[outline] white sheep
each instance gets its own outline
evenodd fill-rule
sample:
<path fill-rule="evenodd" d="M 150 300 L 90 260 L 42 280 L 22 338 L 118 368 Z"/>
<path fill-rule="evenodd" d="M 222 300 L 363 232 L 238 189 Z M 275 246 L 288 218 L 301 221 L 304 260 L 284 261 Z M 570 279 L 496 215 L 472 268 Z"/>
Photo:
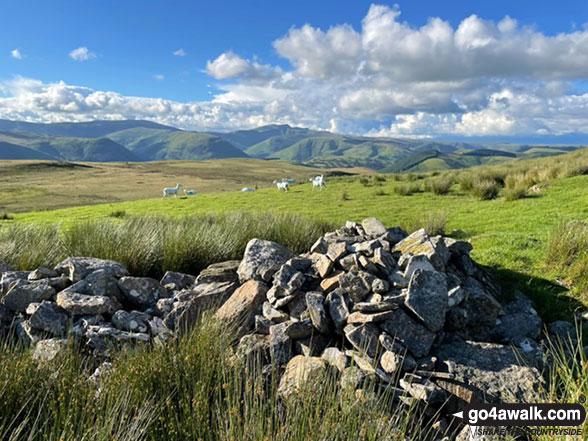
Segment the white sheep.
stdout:
<path fill-rule="evenodd" d="M 185 195 L 189 196 L 190 195 L 194 195 L 196 194 L 196 190 L 190 189 L 185 189 L 183 190 Z"/>
<path fill-rule="evenodd" d="M 289 189 L 289 184 L 288 182 L 284 180 L 280 181 L 274 180 L 273 183 L 277 185 L 278 190 L 283 190 L 287 192 Z"/>
<path fill-rule="evenodd" d="M 171 187 L 165 188 L 163 190 L 163 198 L 164 198 L 169 195 L 174 195 L 176 198 L 180 188 L 182 185 L 181 183 L 177 183 L 175 187 Z"/>
<path fill-rule="evenodd" d="M 312 182 L 313 188 L 312 186 L 313 191 L 316 187 L 319 187 L 322 192 L 323 187 L 327 188 L 326 187 L 325 181 L 324 179 L 324 175 L 320 175 L 318 176 L 313 177 L 315 178 L 310 178 L 309 181 Z"/>
<path fill-rule="evenodd" d="M 255 189 L 251 187 L 243 187 L 241 191 L 244 192 L 250 192 L 255 191 Z"/>

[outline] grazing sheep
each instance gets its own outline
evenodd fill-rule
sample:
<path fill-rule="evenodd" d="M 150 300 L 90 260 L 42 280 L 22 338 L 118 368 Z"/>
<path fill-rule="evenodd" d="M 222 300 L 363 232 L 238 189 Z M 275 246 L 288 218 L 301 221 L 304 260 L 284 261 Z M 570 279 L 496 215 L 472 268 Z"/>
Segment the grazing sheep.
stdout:
<path fill-rule="evenodd" d="M 196 194 L 196 190 L 190 189 L 184 189 L 185 196 L 186 195 L 194 195 Z"/>
<path fill-rule="evenodd" d="M 327 188 L 326 187 L 325 181 L 324 179 L 324 175 L 320 175 L 318 176 L 313 177 L 315 178 L 310 178 L 309 181 L 312 182 L 313 188 L 312 186 L 313 191 L 316 187 L 319 187 L 322 192 L 323 187 Z"/>
<path fill-rule="evenodd" d="M 251 187 L 243 187 L 241 191 L 244 192 L 250 192 L 255 191 L 255 189 Z"/>
<path fill-rule="evenodd" d="M 181 183 L 177 183 L 175 187 L 171 187 L 165 188 L 163 190 L 163 198 L 164 198 L 169 195 L 174 195 L 174 197 L 177 197 L 178 192 L 180 188 L 182 185 Z"/>
<path fill-rule="evenodd" d="M 288 182 L 284 180 L 280 181 L 274 180 L 273 183 L 277 185 L 278 190 L 283 190 L 287 192 L 289 189 L 289 184 Z"/>

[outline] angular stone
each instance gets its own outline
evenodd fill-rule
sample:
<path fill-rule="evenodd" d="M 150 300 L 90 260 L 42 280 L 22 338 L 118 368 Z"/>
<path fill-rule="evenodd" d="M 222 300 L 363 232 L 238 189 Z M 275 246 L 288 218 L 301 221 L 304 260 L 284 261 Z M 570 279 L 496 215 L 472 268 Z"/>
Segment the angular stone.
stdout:
<path fill-rule="evenodd" d="M 42 340 L 38 341 L 36 345 L 32 356 L 35 361 L 42 362 L 48 362 L 53 360 L 66 350 L 67 346 L 67 340 L 54 338 L 50 339 Z"/>
<path fill-rule="evenodd" d="M 49 333 L 55 336 L 60 337 L 65 335 L 68 318 L 66 311 L 61 308 L 54 303 L 46 300 L 39 303 L 30 316 L 29 321 L 32 328 Z"/>
<path fill-rule="evenodd" d="M 144 333 L 149 330 L 149 321 L 151 318 L 149 314 L 137 311 L 128 312 L 123 310 L 117 310 L 112 317 L 112 324 L 119 330 Z"/>
<path fill-rule="evenodd" d="M 330 324 L 328 318 L 327 313 L 324 306 L 325 298 L 321 293 L 317 292 L 308 292 L 305 297 L 306 301 L 307 308 L 309 312 L 312 323 L 315 328 L 321 332 L 325 333 L 329 333 Z"/>
<path fill-rule="evenodd" d="M 90 315 L 111 314 L 120 309 L 120 305 L 114 298 L 103 296 L 93 296 L 67 292 L 62 292 L 57 294 L 56 301 L 57 305 L 61 307 L 71 315 L 75 316 L 80 315 Z"/>
<path fill-rule="evenodd" d="M 265 335 L 269 335 L 269 328 L 275 324 L 261 315 L 257 315 L 255 316 L 254 327 L 254 333 L 259 334 Z"/>
<path fill-rule="evenodd" d="M 381 236 L 387 233 L 387 230 L 383 223 L 374 217 L 370 217 L 363 220 L 361 224 L 364 230 L 366 235 L 375 237 L 376 236 Z"/>
<path fill-rule="evenodd" d="M 360 268 L 365 271 L 372 274 L 378 274 L 379 272 L 378 268 L 376 267 L 374 263 L 365 256 L 364 255 L 360 255 L 358 259 L 359 265 Z"/>
<path fill-rule="evenodd" d="M 304 387 L 309 386 L 318 381 L 327 372 L 327 364 L 323 359 L 316 357 L 307 357 L 298 355 L 290 360 L 280 381 L 278 389 L 278 395 L 283 399 L 289 399 L 301 391 Z"/>
<path fill-rule="evenodd" d="M 262 313 L 265 318 L 275 323 L 281 323 L 285 321 L 289 320 L 290 317 L 285 313 L 274 308 L 270 303 L 266 301 L 262 306 Z"/>
<path fill-rule="evenodd" d="M 437 332 L 443 328 L 445 321 L 445 317 L 448 307 L 446 279 L 444 274 L 434 271 L 430 271 L 417 269 L 411 277 L 405 301 L 405 305 L 424 323 L 427 328 L 433 332 Z"/>
<path fill-rule="evenodd" d="M 68 288 L 67 291 L 80 293 L 81 294 L 105 296 L 113 296 L 120 300 L 122 300 L 121 292 L 118 286 L 118 280 L 103 268 L 87 275 L 85 279 L 75 283 Z"/>
<path fill-rule="evenodd" d="M 514 349 L 508 346 L 489 343 L 481 343 L 468 341 L 443 345 L 435 349 L 434 354 L 441 363 L 445 364 L 450 374 L 456 381 L 460 381 L 477 388 L 477 400 L 487 402 L 515 402 L 534 403 L 538 398 L 538 390 L 543 381 L 537 369 L 528 364 L 531 360 L 521 359 L 521 353 L 515 353 Z"/>
<path fill-rule="evenodd" d="M 349 365 L 349 360 L 347 356 L 341 351 L 335 347 L 328 347 L 322 352 L 321 358 L 325 360 L 328 364 L 333 366 L 337 368 L 342 373 Z"/>
<path fill-rule="evenodd" d="M 366 314 L 381 313 L 386 311 L 390 311 L 398 308 L 400 304 L 403 304 L 405 296 L 397 296 L 397 299 L 383 300 L 376 302 L 362 302 L 354 304 L 353 309 L 354 312 L 360 312 Z"/>
<path fill-rule="evenodd" d="M 43 267 L 40 267 L 33 271 L 28 275 L 28 280 L 30 281 L 34 281 L 43 279 L 48 278 L 53 278 L 58 276 L 57 272 L 51 269 Z"/>
<path fill-rule="evenodd" d="M 425 255 L 419 254 L 421 255 L 412 255 L 407 259 L 406 264 L 403 275 L 404 279 L 410 280 L 414 272 L 418 269 L 429 271 L 435 271 L 435 269 L 428 259 Z"/>
<path fill-rule="evenodd" d="M 451 254 L 456 256 L 469 255 L 469 254 L 473 248 L 470 242 L 465 241 L 461 240 L 457 240 L 452 238 L 444 237 L 443 239 L 445 243 L 446 247 Z"/>
<path fill-rule="evenodd" d="M 360 352 L 355 350 L 345 350 L 345 354 L 352 359 L 354 365 L 358 367 L 367 374 L 376 374 L 376 370 L 372 364 L 371 360 L 369 360 L 365 357 L 364 352 Z"/>
<path fill-rule="evenodd" d="M 69 257 L 57 265 L 54 269 L 58 274 L 67 275 L 70 279 L 74 283 L 85 278 L 90 273 L 100 269 L 104 270 L 113 277 L 120 278 L 128 275 L 128 270 L 123 264 L 114 261 L 89 257 Z"/>
<path fill-rule="evenodd" d="M 333 343 L 331 338 L 324 334 L 316 333 L 309 337 L 301 339 L 294 340 L 294 345 L 295 351 L 297 355 L 312 356 L 320 356 L 323 352 L 329 345 Z"/>
<path fill-rule="evenodd" d="M 259 313 L 262 305 L 266 298 L 266 294 L 268 289 L 266 284 L 260 281 L 250 280 L 241 285 L 233 294 L 218 310 L 214 315 L 214 319 L 219 321 L 225 329 L 233 327 L 238 338 L 242 337 L 253 326 L 255 314 Z"/>
<path fill-rule="evenodd" d="M 345 324 L 349 313 L 348 303 L 342 290 L 339 288 L 332 292 L 328 295 L 326 301 L 330 317 L 333 321 L 337 329 L 341 330 Z"/>
<path fill-rule="evenodd" d="M 322 255 L 314 265 L 317 273 L 320 277 L 324 279 L 326 277 L 330 274 L 333 268 L 333 261 L 330 259 L 325 255 Z"/>
<path fill-rule="evenodd" d="M 355 324 L 349 324 L 345 326 L 344 331 L 346 339 L 358 350 L 366 354 L 372 359 L 376 354 L 378 346 L 378 341 L 379 331 L 377 327 L 370 323 L 357 325 Z"/>
<path fill-rule="evenodd" d="M 428 355 L 435 339 L 435 334 L 423 326 L 414 321 L 401 309 L 394 310 L 394 316 L 392 319 L 379 323 L 380 328 L 402 344 L 416 357 L 422 357 Z"/>
<path fill-rule="evenodd" d="M 335 289 L 340 286 L 339 285 L 338 278 L 342 273 L 343 272 L 339 271 L 321 281 L 320 286 L 324 293 L 327 294 Z"/>
<path fill-rule="evenodd" d="M 175 290 L 182 290 L 187 288 L 195 284 L 196 277 L 192 275 L 171 271 L 167 271 L 164 275 L 160 282 L 161 286 L 173 285 Z"/>
<path fill-rule="evenodd" d="M 354 303 L 361 302 L 367 295 L 370 291 L 371 287 L 360 274 L 359 272 L 348 272 L 350 273 L 345 273 L 339 276 L 339 284 L 340 288 L 346 292 Z"/>
<path fill-rule="evenodd" d="M 501 306 L 492 295 L 487 293 L 478 281 L 470 277 L 465 282 L 462 287 L 466 290 L 468 300 L 461 305 L 468 312 L 468 325 L 474 327 L 494 327 L 497 318 L 501 311 Z"/>
<path fill-rule="evenodd" d="M 467 292 L 460 286 L 456 286 L 448 291 L 447 295 L 448 307 L 451 308 L 459 304 L 467 298 Z"/>
<path fill-rule="evenodd" d="M 359 269 L 359 262 L 358 255 L 354 253 L 353 254 L 349 254 L 342 258 L 338 261 L 338 265 L 345 271 L 358 271 Z"/>
<path fill-rule="evenodd" d="M 39 302 L 50 299 L 55 295 L 55 291 L 49 284 L 47 280 L 41 280 L 28 283 L 18 284 L 14 285 L 2 298 L 1 301 L 9 310 L 24 312 L 29 304 L 35 302 Z"/>
<path fill-rule="evenodd" d="M 11 288 L 14 284 L 19 283 L 19 284 L 26 283 L 28 280 L 29 271 L 8 271 L 2 272 L 2 276 L 0 279 L 0 294 L 6 294 Z"/>
<path fill-rule="evenodd" d="M 375 250 L 382 247 L 383 243 L 377 239 L 373 240 L 358 242 L 349 246 L 349 251 L 356 253 L 361 253 L 361 255 L 372 255 Z"/>
<path fill-rule="evenodd" d="M 395 260 L 391 253 L 383 248 L 378 248 L 374 250 L 374 254 L 372 258 L 372 261 L 380 272 L 383 274 L 389 274 L 395 269 L 397 265 Z"/>
<path fill-rule="evenodd" d="M 177 301 L 172 304 L 172 310 L 164 316 L 163 321 L 164 325 L 170 330 L 175 332 L 179 335 L 183 335 L 190 331 L 196 323 L 198 319 L 200 311 L 198 307 L 194 302 L 188 301 Z"/>
<path fill-rule="evenodd" d="M 155 308 L 155 312 L 157 316 L 163 317 L 163 316 L 168 314 L 173 308 L 176 301 L 175 299 L 171 298 L 164 298 L 166 299 L 161 299 L 157 301 Z"/>
<path fill-rule="evenodd" d="M 248 242 L 245 250 L 243 258 L 237 271 L 241 283 L 251 280 L 259 280 L 267 282 L 271 281 L 272 277 L 284 263 L 292 257 L 292 252 L 281 245 L 274 242 L 258 239 L 253 239 Z"/>
<path fill-rule="evenodd" d="M 122 277 L 118 282 L 118 286 L 125 302 L 129 304 L 130 306 L 142 309 L 146 307 L 154 306 L 160 298 L 168 297 L 168 294 L 165 288 L 155 279 L 144 277 Z"/>
<path fill-rule="evenodd" d="M 347 319 L 347 323 L 355 324 L 368 323 L 373 323 L 388 320 L 394 317 L 394 314 L 392 310 L 380 312 L 372 313 L 366 313 L 357 311 L 350 314 Z"/>
<path fill-rule="evenodd" d="M 190 301 L 201 312 L 217 309 L 227 301 L 239 286 L 238 282 L 226 281 L 228 282 L 213 282 L 196 285 L 192 291 L 182 291 L 175 296 L 178 301 Z"/>
<path fill-rule="evenodd" d="M 324 237 L 321 237 L 311 246 L 310 251 L 311 253 L 326 254 L 328 250 L 328 244 Z"/>
<path fill-rule="evenodd" d="M 388 281 L 377 278 L 376 278 L 372 281 L 371 288 L 371 289 L 374 293 L 383 294 L 388 292 L 390 288 L 390 285 Z"/>
<path fill-rule="evenodd" d="M 424 229 L 421 229 L 416 231 L 395 245 L 394 250 L 403 253 L 401 254 L 411 253 L 415 255 L 423 254 L 427 257 L 436 270 L 440 271 L 444 271 L 449 258 L 449 252 L 445 246 L 445 244 L 440 237 L 432 238 L 428 235 Z"/>
<path fill-rule="evenodd" d="M 357 365 L 353 365 L 344 369 L 341 376 L 340 383 L 342 389 L 356 390 L 362 387 L 363 383 L 369 376 L 366 372 L 362 371 Z"/>
<path fill-rule="evenodd" d="M 283 322 L 282 324 L 274 325 L 269 328 L 269 352 L 271 361 L 276 365 L 281 365 L 288 362 L 292 356 L 292 340 L 285 332 L 287 324 Z"/>
<path fill-rule="evenodd" d="M 326 254 L 331 261 L 335 262 L 337 261 L 347 254 L 347 244 L 344 242 L 336 242 L 329 244 L 328 249 Z"/>
<path fill-rule="evenodd" d="M 270 339 L 268 335 L 250 334 L 242 337 L 239 342 L 235 355 L 241 359 L 246 359 L 250 358 L 259 359 L 263 365 L 269 360 L 269 353 Z"/>
<path fill-rule="evenodd" d="M 413 397 L 418 400 L 421 400 L 430 405 L 439 405 L 444 403 L 448 399 L 446 391 L 429 380 L 422 378 L 412 374 L 406 374 L 404 378 L 400 380 L 401 387 Z"/>
<path fill-rule="evenodd" d="M 212 264 L 200 272 L 196 279 L 195 284 L 221 283 L 224 282 L 234 282 L 238 281 L 238 277 L 237 270 L 241 262 L 237 260 L 231 260 L 233 261 L 228 261 Z"/>
<path fill-rule="evenodd" d="M 307 257 L 298 256 L 290 259 L 285 263 L 289 265 L 292 267 L 297 271 L 299 271 L 303 272 L 308 270 L 312 264 L 312 260 L 311 259 Z"/>

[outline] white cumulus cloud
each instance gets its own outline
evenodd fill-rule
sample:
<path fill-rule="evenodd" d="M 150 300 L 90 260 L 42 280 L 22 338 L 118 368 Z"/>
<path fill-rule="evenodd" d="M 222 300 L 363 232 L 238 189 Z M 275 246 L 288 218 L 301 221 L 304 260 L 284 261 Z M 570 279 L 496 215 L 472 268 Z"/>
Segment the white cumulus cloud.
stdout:
<path fill-rule="evenodd" d="M 69 57 L 76 61 L 85 61 L 96 57 L 97 56 L 86 47 L 85 46 L 81 46 L 81 47 L 76 48 L 69 52 Z"/>
<path fill-rule="evenodd" d="M 182 57 L 187 55 L 187 54 L 184 49 L 180 48 L 172 52 L 173 55 L 175 56 Z"/>
<path fill-rule="evenodd" d="M 11 57 L 19 60 L 23 58 L 23 56 L 19 49 L 17 48 L 12 50 L 11 51 Z"/>

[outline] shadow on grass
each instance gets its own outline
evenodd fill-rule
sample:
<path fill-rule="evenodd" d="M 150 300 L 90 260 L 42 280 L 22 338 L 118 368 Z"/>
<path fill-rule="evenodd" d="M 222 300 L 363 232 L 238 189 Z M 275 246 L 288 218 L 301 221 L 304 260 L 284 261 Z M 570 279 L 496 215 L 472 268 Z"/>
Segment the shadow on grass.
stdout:
<path fill-rule="evenodd" d="M 512 298 L 515 290 L 519 290 L 532 299 L 539 314 L 546 324 L 556 320 L 564 320 L 573 321 L 574 312 L 579 308 L 585 309 L 587 307 L 581 301 L 571 295 L 569 289 L 545 279 L 531 276 L 510 270 L 501 268 L 482 267 L 491 274 L 494 278 L 503 288 L 504 301 Z"/>

